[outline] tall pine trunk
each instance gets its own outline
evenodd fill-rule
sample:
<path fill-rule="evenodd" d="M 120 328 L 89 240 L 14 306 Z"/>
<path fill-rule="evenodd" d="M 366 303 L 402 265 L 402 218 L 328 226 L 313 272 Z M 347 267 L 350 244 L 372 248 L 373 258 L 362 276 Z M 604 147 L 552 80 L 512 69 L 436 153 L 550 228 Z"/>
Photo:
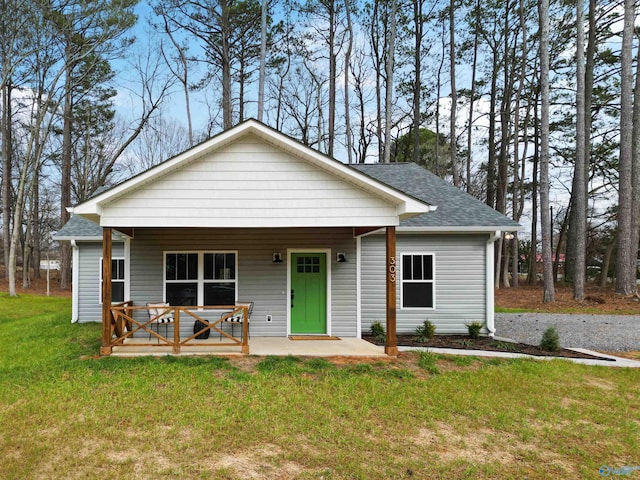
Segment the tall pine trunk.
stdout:
<path fill-rule="evenodd" d="M 457 158 L 457 137 L 456 128 L 457 106 L 456 76 L 455 59 L 455 0 L 450 0 L 449 9 L 449 32 L 450 50 L 449 54 L 450 58 L 450 72 L 451 94 L 450 119 L 450 160 L 454 186 L 459 187 L 461 183 L 461 176 L 458 165 Z"/>
<path fill-rule="evenodd" d="M 632 246 L 632 202 L 633 197 L 632 186 L 632 174 L 633 108 L 632 97 L 633 93 L 632 50 L 632 44 L 634 32 L 635 6 L 634 0 L 624 0 L 624 21 L 621 54 L 621 88 L 619 170 L 619 195 L 617 219 L 618 227 L 618 236 L 616 266 L 616 292 L 627 295 L 636 291 L 636 270 L 637 244 Z"/>
<path fill-rule="evenodd" d="M 386 67 L 386 80 L 385 103 L 385 116 L 384 163 L 390 163 L 391 145 L 392 100 L 394 85 L 394 75 L 395 42 L 396 32 L 397 0 L 391 0 L 390 27 L 388 49 Z"/>
<path fill-rule="evenodd" d="M 70 35 L 67 35 L 65 50 L 65 56 L 66 60 L 65 73 L 63 115 L 63 125 L 61 155 L 61 182 L 60 205 L 60 226 L 62 226 L 68 221 L 70 216 L 66 209 L 71 206 L 71 177 L 72 135 L 72 118 L 73 110 L 72 106 L 73 98 L 72 92 L 73 84 L 72 80 L 75 63 L 72 59 L 74 54 L 72 42 Z M 61 242 L 60 249 L 60 288 L 65 289 L 69 287 L 71 280 L 71 247 L 69 242 Z"/>
<path fill-rule="evenodd" d="M 586 271 L 586 225 L 587 203 L 586 181 L 588 172 L 585 153 L 589 134 L 585 128 L 585 75 L 584 52 L 584 25 L 583 2 L 576 2 L 576 32 L 577 36 L 576 77 L 576 153 L 572 192 L 569 232 L 571 239 L 568 243 L 568 252 L 572 251 L 573 255 L 568 255 L 565 264 L 565 269 L 570 265 L 572 274 L 573 286 L 573 298 L 580 301 L 584 299 L 584 294 Z"/>
<path fill-rule="evenodd" d="M 546 303 L 555 301 L 555 288 L 553 276 L 552 253 L 552 237 L 549 192 L 550 188 L 549 181 L 549 50 L 549 0 L 541 0 L 538 4 L 540 28 L 540 86 L 541 108 L 540 143 L 540 196 L 542 243 L 542 253 L 544 286 L 543 301 Z"/>
<path fill-rule="evenodd" d="M 2 149 L 1 153 L 2 161 L 2 177 L 1 181 L 2 199 L 3 237 L 3 249 L 4 255 L 5 277 L 9 278 L 9 259 L 11 226 L 11 213 L 12 197 L 11 193 L 12 179 L 12 146 L 13 142 L 12 137 L 12 110 L 11 106 L 12 98 L 11 92 L 12 88 L 11 82 L 9 79 L 2 88 L 2 110 L 1 121 Z"/>

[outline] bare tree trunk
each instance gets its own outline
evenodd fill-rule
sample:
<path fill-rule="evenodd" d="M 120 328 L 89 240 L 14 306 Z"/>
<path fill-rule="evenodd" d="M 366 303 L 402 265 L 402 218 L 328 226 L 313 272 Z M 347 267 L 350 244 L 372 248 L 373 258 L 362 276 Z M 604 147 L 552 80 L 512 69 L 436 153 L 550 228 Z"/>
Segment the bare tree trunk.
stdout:
<path fill-rule="evenodd" d="M 549 0 L 541 0 L 538 4 L 540 27 L 540 86 L 541 94 L 540 159 L 540 195 L 542 238 L 542 248 L 544 289 L 543 300 L 546 303 L 555 301 L 555 286 L 553 280 L 551 235 L 552 235 L 550 214 L 549 185 Z"/>
<path fill-rule="evenodd" d="M 22 284 L 24 289 L 27 289 L 30 285 L 31 275 L 30 277 L 31 263 L 31 255 L 33 247 L 32 240 L 33 210 L 29 209 L 26 218 L 25 233 L 23 247 L 23 267 Z"/>
<path fill-rule="evenodd" d="M 607 246 L 605 250 L 601 271 L 600 280 L 600 287 L 604 288 L 607 286 L 608 274 L 611 262 L 611 258 L 618 242 L 615 236 Z"/>
<path fill-rule="evenodd" d="M 489 130 L 488 128 L 488 152 L 487 175 L 487 195 L 486 202 L 491 208 L 495 207 L 496 195 L 496 172 L 495 168 L 496 160 L 496 146 L 495 131 L 496 117 L 497 89 L 498 55 L 497 48 L 494 48 L 493 54 L 492 75 L 490 97 Z"/>
<path fill-rule="evenodd" d="M 519 197 L 518 192 L 523 189 L 519 176 L 520 152 L 520 107 L 526 72 L 527 62 L 527 34 L 525 16 L 524 0 L 520 0 L 518 14 L 519 12 L 519 22 L 522 33 L 522 44 L 520 64 L 520 72 L 516 94 L 514 113 L 514 154 L 512 202 L 512 216 L 515 221 L 519 221 L 521 216 L 520 212 L 522 208 L 518 205 Z M 512 286 L 517 289 L 519 285 L 518 265 L 519 263 L 519 241 L 517 232 L 514 232 L 511 244 L 511 254 Z M 522 161 L 523 167 L 526 160 L 526 143 Z"/>
<path fill-rule="evenodd" d="M 584 133 L 584 147 L 582 151 L 583 157 L 581 162 L 581 166 L 584 170 L 584 201 L 581 207 L 585 213 L 585 240 L 586 238 L 586 213 L 588 210 L 588 195 L 589 171 L 591 159 L 591 108 L 593 93 L 593 79 L 595 64 L 595 56 L 597 35 L 596 22 L 596 4 L 595 0 L 589 0 L 589 29 L 584 74 L 584 94 L 583 103 L 584 115 L 583 113 L 584 123 L 583 127 Z M 574 266 L 576 262 L 576 253 L 577 247 L 576 240 L 576 236 L 579 229 L 574 229 L 572 225 L 577 221 L 572 218 L 567 239 L 567 254 L 565 264 L 565 281 L 569 281 L 573 282 L 575 275 L 574 270 Z M 577 207 L 579 198 L 572 201 L 572 210 Z M 585 275 L 586 273 L 586 255 L 585 257 Z M 581 158 L 577 156 L 577 162 Z M 574 182 L 577 180 L 574 174 Z M 571 215 L 576 215 L 573 211 Z"/>
<path fill-rule="evenodd" d="M 32 242 L 34 247 L 32 251 L 33 263 L 33 277 L 39 280 L 40 276 L 41 242 L 40 227 L 40 209 L 39 186 L 40 171 L 35 171 L 34 176 L 31 198 L 32 212 Z"/>
<path fill-rule="evenodd" d="M 632 168 L 632 192 L 631 225 L 631 238 L 630 243 L 632 256 L 638 257 L 638 245 L 640 242 L 640 48 L 637 52 L 636 65 L 633 114 L 633 129 Z M 636 280 L 636 271 L 631 274 L 632 280 Z M 637 280 L 635 290 L 637 293 Z"/>
<path fill-rule="evenodd" d="M 345 0 L 345 7 L 347 23 L 347 30 L 348 40 L 347 49 L 345 53 L 344 70 L 345 83 L 344 88 L 345 112 L 346 148 L 347 146 L 348 163 L 352 165 L 353 161 L 352 140 L 350 114 L 349 89 L 350 89 L 349 70 L 353 41 L 353 29 L 351 21 L 351 8 L 348 0 Z"/>
<path fill-rule="evenodd" d="M 617 219 L 618 227 L 618 239 L 616 263 L 616 293 L 628 295 L 636 291 L 636 269 L 637 245 L 631 246 L 632 236 L 632 178 L 633 106 L 630 100 L 633 94 L 632 49 L 632 43 L 634 31 L 635 7 L 635 0 L 624 0 L 624 22 L 621 53 L 621 91 L 619 177 L 619 195 Z"/>
<path fill-rule="evenodd" d="M 190 146 L 194 145 L 193 131 L 188 80 L 189 68 L 189 62 L 186 54 L 184 50 L 176 40 L 169 23 L 169 18 L 164 7 L 160 6 L 159 13 L 162 17 L 164 25 L 164 33 L 168 36 L 176 51 L 181 64 L 182 72 L 174 69 L 168 56 L 162 51 L 163 56 L 167 65 L 172 73 L 181 82 L 185 98 L 186 114 L 187 118 L 189 141 Z"/>
<path fill-rule="evenodd" d="M 554 281 L 557 281 L 561 254 L 560 254 L 563 243 L 564 244 L 568 226 L 569 220 L 569 211 L 566 211 L 562 222 L 557 241 L 555 250 L 556 254 L 553 263 L 553 275 Z M 552 228 L 554 222 L 552 217 Z M 566 269 L 566 261 L 565 263 L 565 271 Z"/>
<path fill-rule="evenodd" d="M 584 2 L 576 2 L 577 50 L 576 61 L 576 156 L 572 192 L 569 229 L 572 239 L 568 244 L 565 266 L 565 275 L 568 265 L 571 269 L 573 282 L 573 298 L 580 301 L 584 299 L 584 294 L 586 271 L 586 224 L 587 202 L 586 182 L 588 169 L 585 163 L 586 157 L 585 153 L 589 134 L 585 129 L 585 76 L 584 53 Z M 567 255 L 572 250 L 574 255 Z"/>
<path fill-rule="evenodd" d="M 450 121 L 450 159 L 454 186 L 459 187 L 461 183 L 461 175 L 459 169 L 457 158 L 457 135 L 456 131 L 457 101 L 455 58 L 455 0 L 450 0 L 449 9 L 449 29 L 450 51 L 450 72 L 451 94 Z"/>
<path fill-rule="evenodd" d="M 472 145 L 473 117 L 476 92 L 476 80 L 479 42 L 480 20 L 480 9 L 481 7 L 480 0 L 477 0 L 475 7 L 476 25 L 475 25 L 473 49 L 472 72 L 470 94 L 469 115 L 467 135 L 467 142 L 466 175 L 466 190 L 469 194 L 471 190 L 471 173 L 472 151 Z"/>
<path fill-rule="evenodd" d="M 231 48 L 229 44 L 230 34 L 233 28 L 230 22 L 229 16 L 230 4 L 228 0 L 220 1 L 221 5 L 220 27 L 221 31 L 220 39 L 221 47 L 221 60 L 222 92 L 223 126 L 224 130 L 230 129 L 233 125 L 232 85 L 231 62 Z"/>
<path fill-rule="evenodd" d="M 529 264 L 527 281 L 529 285 L 536 285 L 537 281 L 537 236 L 538 214 L 538 176 L 539 154 L 539 123 L 537 114 L 538 110 L 537 106 L 539 96 L 537 90 L 534 97 L 534 105 L 536 106 L 534 110 L 534 139 L 535 137 L 534 148 L 532 182 L 532 202 L 531 243 L 529 257 Z"/>
<path fill-rule="evenodd" d="M 502 272 L 502 263 L 504 240 L 504 235 L 501 235 L 499 239 L 495 244 L 495 256 L 494 279 L 494 288 L 499 290 L 500 286 L 500 279 Z"/>
<path fill-rule="evenodd" d="M 75 62 L 72 60 L 73 54 L 72 39 L 67 35 L 65 46 L 65 58 L 67 59 L 65 67 L 62 144 L 61 149 L 61 181 L 60 204 L 60 226 L 66 224 L 70 217 L 66 209 L 71 206 L 71 166 L 72 144 L 71 132 L 72 126 L 72 104 L 73 98 L 72 93 L 73 83 L 72 81 Z M 67 289 L 71 281 L 71 248 L 69 242 L 61 242 L 60 249 L 60 289 Z"/>
<path fill-rule="evenodd" d="M 510 242 L 505 238 L 503 245 L 504 258 L 502 262 L 502 283 L 505 288 L 511 288 L 511 283 L 509 277 L 509 262 L 508 260 L 510 256 Z"/>
<path fill-rule="evenodd" d="M 11 194 L 12 172 L 12 110 L 11 106 L 12 98 L 11 92 L 12 88 L 12 83 L 8 80 L 2 88 L 2 116 L 1 120 L 2 150 L 1 154 L 2 158 L 2 204 L 3 234 L 3 249 L 4 255 L 5 277 L 9 276 L 9 260 L 11 225 L 11 209 L 12 201 Z"/>
<path fill-rule="evenodd" d="M 420 106 L 421 94 L 422 49 L 423 25 L 424 25 L 422 13 L 422 0 L 413 0 L 414 29 L 414 60 L 415 78 L 413 88 L 413 125 L 412 129 L 413 141 L 412 161 L 419 165 L 421 155 L 420 146 L 421 104 Z"/>
<path fill-rule="evenodd" d="M 329 10 L 329 60 L 329 94 L 328 117 L 328 145 L 327 154 L 332 158 L 334 154 L 335 132 L 336 89 L 337 56 L 335 43 L 336 25 L 336 10 L 334 0 L 327 3 Z"/>
<path fill-rule="evenodd" d="M 438 68 L 436 81 L 437 85 L 436 90 L 435 126 L 436 138 L 434 151 L 435 161 L 435 174 L 439 176 L 446 174 L 446 167 L 443 172 L 440 168 L 440 104 L 442 81 L 442 71 L 444 67 L 446 54 L 445 33 L 445 24 L 442 22 L 442 45 L 441 60 Z"/>
<path fill-rule="evenodd" d="M 258 108 L 257 117 L 258 121 L 263 121 L 264 101 L 265 75 L 266 57 L 267 35 L 267 0 L 262 0 L 261 9 L 261 44 L 260 49 L 259 72 L 258 99 Z"/>
<path fill-rule="evenodd" d="M 396 27 L 397 5 L 397 0 L 391 0 L 391 10 L 390 29 L 388 50 L 386 66 L 386 82 L 385 105 L 385 126 L 384 163 L 390 163 L 391 145 L 392 100 L 394 87 L 393 77 L 395 47 Z"/>
<path fill-rule="evenodd" d="M 380 36 L 378 31 L 379 25 L 379 16 L 380 0 L 373 0 L 373 12 L 371 24 L 370 39 L 372 50 L 375 73 L 376 119 L 375 124 L 376 132 L 376 136 L 378 144 L 378 162 L 384 162 L 384 145 L 382 137 L 382 87 L 381 83 L 382 73 L 382 63 L 380 51 Z"/>

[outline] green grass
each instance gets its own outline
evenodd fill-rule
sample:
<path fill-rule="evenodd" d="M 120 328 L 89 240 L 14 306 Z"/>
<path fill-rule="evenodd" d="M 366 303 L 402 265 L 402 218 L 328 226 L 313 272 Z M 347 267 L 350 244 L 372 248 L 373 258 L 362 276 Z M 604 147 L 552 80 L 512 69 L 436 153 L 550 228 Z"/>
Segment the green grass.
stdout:
<path fill-rule="evenodd" d="M 400 357 L 396 362 L 334 364 L 326 360 L 291 357 L 246 357 L 239 359 L 208 357 L 118 359 L 98 357 L 100 325 L 71 325 L 69 299 L 0 296 L 0 450 L 3 454 L 0 470 L 1 479 L 52 478 L 78 479 L 167 478 L 203 479 L 284 478 L 300 479 L 505 478 L 600 478 L 598 467 L 636 466 L 640 460 L 640 371 L 576 365 L 561 361 L 474 359 L 457 362 L 448 357 L 426 353 Z"/>
<path fill-rule="evenodd" d="M 495 307 L 494 310 L 497 313 L 526 313 L 532 311 L 527 309 L 521 308 L 513 308 L 499 307 Z"/>

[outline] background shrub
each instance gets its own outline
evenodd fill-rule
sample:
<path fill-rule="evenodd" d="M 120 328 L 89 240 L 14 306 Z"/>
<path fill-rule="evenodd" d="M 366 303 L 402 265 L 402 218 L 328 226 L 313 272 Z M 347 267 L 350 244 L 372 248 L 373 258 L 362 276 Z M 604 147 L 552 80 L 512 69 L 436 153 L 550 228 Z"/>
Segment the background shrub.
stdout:
<path fill-rule="evenodd" d="M 542 336 L 540 344 L 540 349 L 547 351 L 556 351 L 560 349 L 560 344 L 559 335 L 555 327 L 550 327 L 545 330 Z"/>

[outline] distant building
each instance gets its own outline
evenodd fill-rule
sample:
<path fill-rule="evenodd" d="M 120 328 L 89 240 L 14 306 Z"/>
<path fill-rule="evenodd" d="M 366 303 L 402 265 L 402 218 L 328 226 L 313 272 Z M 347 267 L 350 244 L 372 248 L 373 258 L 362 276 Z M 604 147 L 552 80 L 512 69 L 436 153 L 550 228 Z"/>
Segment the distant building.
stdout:
<path fill-rule="evenodd" d="M 40 270 L 60 270 L 60 262 L 61 261 L 52 259 L 50 260 L 46 260 L 46 259 L 40 261 Z"/>

